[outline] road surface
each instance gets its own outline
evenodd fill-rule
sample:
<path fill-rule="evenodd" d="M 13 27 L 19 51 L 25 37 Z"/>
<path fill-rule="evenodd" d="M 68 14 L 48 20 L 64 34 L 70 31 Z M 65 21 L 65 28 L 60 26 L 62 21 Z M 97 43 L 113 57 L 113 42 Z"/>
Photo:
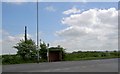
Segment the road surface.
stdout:
<path fill-rule="evenodd" d="M 102 60 L 94 60 L 78 61 L 68 61 L 58 62 L 42 63 L 37 64 L 37 63 L 28 64 L 24 64 L 8 65 L 4 65 L 2 66 L 3 70 L 3 72 L 118 72 L 118 59 L 104 59 Z"/>

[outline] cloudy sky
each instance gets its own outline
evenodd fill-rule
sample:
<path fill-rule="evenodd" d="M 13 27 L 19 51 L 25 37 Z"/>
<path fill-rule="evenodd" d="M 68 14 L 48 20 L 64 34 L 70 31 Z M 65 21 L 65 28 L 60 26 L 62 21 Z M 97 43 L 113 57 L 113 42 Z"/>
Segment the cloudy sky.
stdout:
<path fill-rule="evenodd" d="M 39 5 L 39 33 L 40 39 L 41 39 L 47 43 L 50 43 L 50 46 L 55 46 L 60 45 L 68 50 L 65 51 L 69 52 L 76 51 L 104 51 L 109 50 L 107 51 L 117 50 L 118 48 L 118 3 L 116 2 L 40 2 Z M 2 28 L 0 29 L 0 33 L 2 33 L 2 40 L 0 40 L 0 44 L 2 44 L 2 53 L 5 54 L 12 54 L 16 53 L 17 50 L 13 48 L 14 45 L 19 42 L 20 39 L 23 39 L 24 35 L 24 26 L 27 26 L 28 30 L 28 37 L 33 39 L 36 43 L 36 3 L 34 2 L 15 2 L 13 3 L 5 2 L 3 3 L 2 4 Z"/>

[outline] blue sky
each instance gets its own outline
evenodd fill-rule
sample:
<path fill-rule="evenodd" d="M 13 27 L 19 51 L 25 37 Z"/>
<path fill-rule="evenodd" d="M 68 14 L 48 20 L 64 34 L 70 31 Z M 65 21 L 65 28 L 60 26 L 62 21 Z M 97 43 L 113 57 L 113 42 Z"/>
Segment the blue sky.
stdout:
<path fill-rule="evenodd" d="M 43 3 L 39 3 L 39 31 L 41 31 L 45 33 L 46 34 L 45 37 L 44 36 L 42 37 L 46 39 L 49 40 L 49 38 L 54 39 L 54 37 L 53 33 L 58 30 L 60 30 L 60 29 L 65 27 L 66 26 L 62 25 L 60 21 L 64 15 L 63 16 L 62 12 L 71 8 L 74 6 L 75 6 L 80 9 L 84 9 L 87 10 L 91 8 L 103 8 L 101 9 L 107 8 L 105 9 L 113 7 L 118 8 L 117 5 L 117 3 L 110 2 L 108 3 L 104 2 L 106 3 L 95 2 L 85 3 L 86 4 L 82 3 L 75 3 L 77 2 L 71 3 L 68 2 L 64 3 L 65 2 L 61 3 L 44 2 Z M 22 33 L 24 33 L 24 26 L 27 26 L 29 31 L 28 31 L 29 33 L 34 35 L 36 32 L 36 3 L 30 2 L 28 3 L 17 4 L 7 3 L 3 3 L 3 8 L 2 13 L 3 13 L 2 17 L 3 15 L 2 21 L 3 19 L 3 29 L 14 35 Z M 52 11 L 46 10 L 46 7 L 52 7 L 50 6 L 54 7 L 55 11 Z"/>
<path fill-rule="evenodd" d="M 40 38 L 44 41 L 48 43 L 55 44 L 52 42 L 57 41 L 58 41 L 58 45 L 60 40 L 61 41 L 67 39 L 66 37 L 62 36 L 62 37 L 58 35 L 56 37 L 56 32 L 63 30 L 71 26 L 61 23 L 61 20 L 64 18 L 72 16 L 70 15 L 75 15 L 76 13 L 75 14 L 71 14 L 67 15 L 63 14 L 63 12 L 73 8 L 81 10 L 80 11 L 79 15 L 80 14 L 90 9 L 106 9 L 106 10 L 111 8 L 115 8 L 117 11 L 118 7 L 117 2 L 90 2 L 86 3 L 78 2 L 43 2 L 39 3 L 39 26 Z M 24 34 L 24 26 L 27 26 L 28 28 L 28 34 L 32 36 L 30 37 L 36 41 L 36 3 L 32 2 L 20 3 L 15 3 L 3 2 L 2 5 L 2 30 L 6 32 L 4 33 L 8 32 L 6 33 L 11 36 L 16 37 L 21 34 Z M 7 53 L 8 48 L 5 48 L 5 53 Z M 5 40 L 6 36 L 5 38 L 3 34 L 3 40 Z M 65 44 L 63 43 L 65 42 L 61 43 L 59 44 Z M 4 51 L 4 47 L 3 45 L 3 49 Z M 69 51 L 73 51 L 75 50 L 71 50 Z M 88 20 L 86 19 L 85 19 L 86 21 Z M 11 52 L 12 53 L 16 51 Z M 67 49 L 67 46 L 66 47 Z"/>

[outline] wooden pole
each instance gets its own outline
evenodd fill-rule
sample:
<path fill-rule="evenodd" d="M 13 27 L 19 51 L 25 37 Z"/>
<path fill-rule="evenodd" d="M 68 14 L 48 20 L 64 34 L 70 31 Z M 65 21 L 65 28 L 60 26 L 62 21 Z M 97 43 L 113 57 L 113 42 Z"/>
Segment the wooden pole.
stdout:
<path fill-rule="evenodd" d="M 25 43 L 27 40 L 27 27 L 25 25 Z"/>

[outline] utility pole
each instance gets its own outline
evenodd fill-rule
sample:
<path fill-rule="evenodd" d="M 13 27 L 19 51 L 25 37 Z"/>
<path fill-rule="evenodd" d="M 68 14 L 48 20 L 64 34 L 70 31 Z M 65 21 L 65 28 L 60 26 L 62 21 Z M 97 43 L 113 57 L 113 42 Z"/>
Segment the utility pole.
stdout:
<path fill-rule="evenodd" d="M 27 26 L 25 26 L 25 43 L 27 40 Z"/>
<path fill-rule="evenodd" d="M 37 1 L 37 60 L 39 64 L 39 23 L 38 16 L 39 18 L 38 11 L 38 0 Z"/>

